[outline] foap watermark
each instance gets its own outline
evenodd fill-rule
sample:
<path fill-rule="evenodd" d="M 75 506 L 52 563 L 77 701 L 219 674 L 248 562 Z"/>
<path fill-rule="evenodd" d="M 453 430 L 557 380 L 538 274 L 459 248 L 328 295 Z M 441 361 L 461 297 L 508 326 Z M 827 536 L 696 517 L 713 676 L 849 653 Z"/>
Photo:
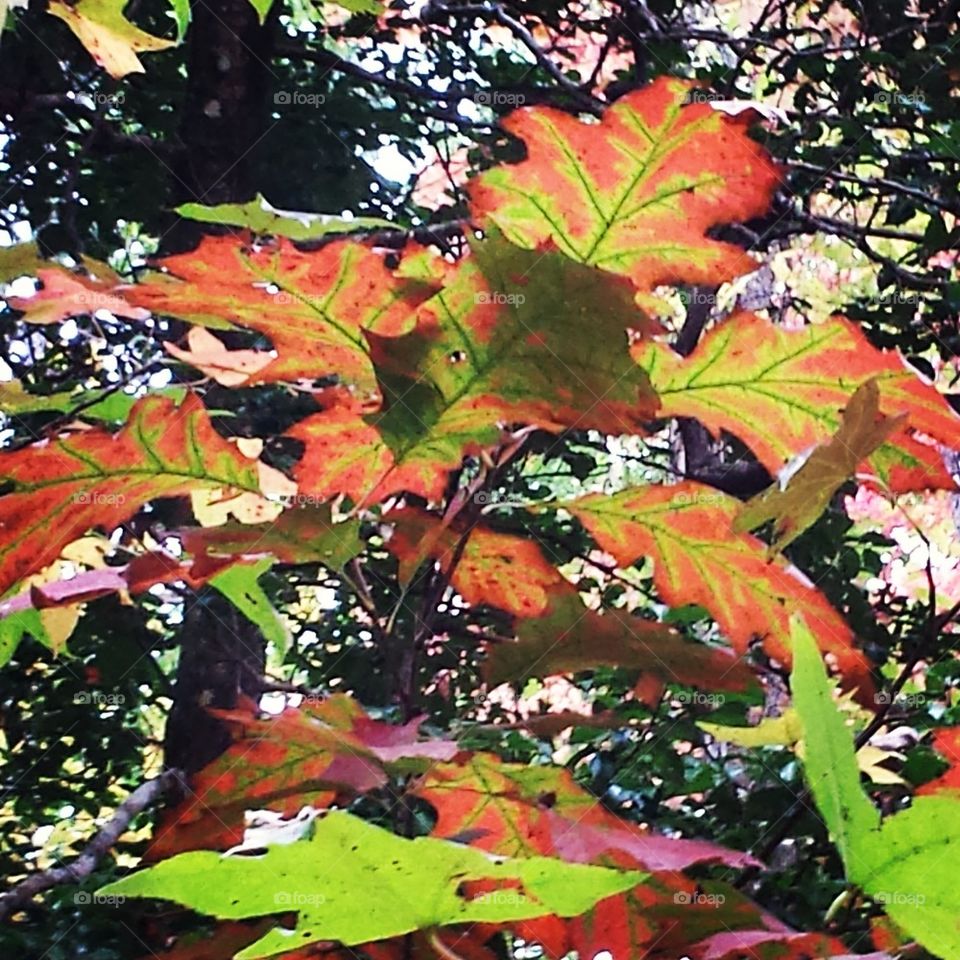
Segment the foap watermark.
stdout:
<path fill-rule="evenodd" d="M 875 902 L 882 905 L 890 905 L 921 906 L 925 904 L 927 898 L 924 894 L 899 891 L 891 891 L 877 894 L 874 898 Z"/>
<path fill-rule="evenodd" d="M 484 106 L 499 106 L 516 107 L 525 105 L 527 97 L 523 94 L 491 90 L 477 92 L 472 99 L 476 104 Z"/>
<path fill-rule="evenodd" d="M 97 105 L 104 106 L 119 106 L 124 104 L 125 100 L 125 94 L 122 90 L 113 93 L 95 92 L 89 94 L 90 99 Z"/>
<path fill-rule="evenodd" d="M 491 304 L 501 306 L 505 305 L 514 306 L 521 305 L 526 302 L 526 295 L 519 293 L 506 293 L 499 291 L 483 291 L 475 294 L 475 303 L 481 305 Z"/>
<path fill-rule="evenodd" d="M 77 705 L 112 706 L 122 706 L 126 701 L 126 695 L 117 693 L 105 693 L 98 691 L 84 691 L 74 694 L 73 703 Z"/>
<path fill-rule="evenodd" d="M 479 491 L 473 495 L 473 502 L 479 505 L 492 505 L 507 504 L 522 505 L 528 501 L 518 495 L 499 491 Z"/>
<path fill-rule="evenodd" d="M 323 905 L 326 901 L 326 897 L 321 894 L 309 892 L 295 891 L 279 891 L 274 894 L 274 904 L 279 907 L 288 908 L 299 908 Z"/>
<path fill-rule="evenodd" d="M 671 505 L 678 507 L 682 507 L 694 505 L 704 505 L 709 506 L 722 505 L 725 501 L 726 494 L 716 493 L 699 492 L 678 492 L 672 498 Z"/>
<path fill-rule="evenodd" d="M 126 902 L 126 897 L 121 895 L 109 895 L 96 892 L 85 892 L 81 891 L 74 894 L 73 899 L 74 904 L 79 905 L 95 905 L 118 906 Z"/>
<path fill-rule="evenodd" d="M 683 103 L 688 105 L 693 104 L 703 104 L 721 101 L 725 99 L 722 95 L 714 92 L 697 89 L 693 89 L 684 94 Z"/>
<path fill-rule="evenodd" d="M 719 894 L 705 893 L 698 890 L 691 892 L 678 891 L 674 895 L 674 903 L 680 905 L 718 907 L 723 905 L 726 899 L 725 895 Z"/>
<path fill-rule="evenodd" d="M 888 692 L 878 692 L 874 697 L 875 705 L 882 705 L 899 706 L 905 708 L 912 708 L 923 707 L 927 702 L 927 698 L 924 694 L 918 693 L 906 694 L 902 693 L 892 694 Z"/>
<path fill-rule="evenodd" d="M 115 493 L 105 493 L 93 491 L 75 493 L 71 498 L 73 503 L 80 505 L 111 506 L 124 505 L 126 498 L 123 494 Z"/>
<path fill-rule="evenodd" d="M 471 902 L 475 904 L 490 904 L 508 906 L 518 906 L 529 902 L 528 898 L 524 897 L 518 890 L 500 890 L 480 894 L 472 898 Z"/>
<path fill-rule="evenodd" d="M 681 691 L 676 694 L 675 698 L 679 703 L 700 706 L 708 706 L 714 708 L 723 706 L 726 701 L 726 697 L 722 694 L 712 693 L 705 693 L 698 691 Z"/>
<path fill-rule="evenodd" d="M 891 291 L 876 294 L 870 298 L 870 302 L 875 305 L 884 306 L 892 306 L 905 305 L 916 306 L 921 303 L 921 297 L 915 293 L 908 293 L 904 291 Z"/>
<path fill-rule="evenodd" d="M 874 102 L 878 104 L 916 107 L 925 104 L 926 98 L 924 94 L 918 92 L 909 94 L 897 91 L 881 91 L 874 95 Z"/>
<path fill-rule="evenodd" d="M 292 91 L 283 90 L 274 92 L 274 106 L 301 106 L 318 107 L 324 104 L 326 100 L 326 95 L 317 93 L 308 93 L 298 90 Z"/>

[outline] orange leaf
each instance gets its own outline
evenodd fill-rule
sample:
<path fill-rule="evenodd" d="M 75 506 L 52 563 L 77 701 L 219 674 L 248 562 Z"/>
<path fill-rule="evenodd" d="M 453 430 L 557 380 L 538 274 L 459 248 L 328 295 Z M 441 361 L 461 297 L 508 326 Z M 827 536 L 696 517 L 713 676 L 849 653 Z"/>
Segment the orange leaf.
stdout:
<path fill-rule="evenodd" d="M 188 494 L 191 490 L 220 487 L 259 492 L 257 465 L 215 431 L 200 400 L 189 393 L 179 408 L 169 397 L 149 396 L 136 403 L 125 426 L 116 435 L 102 429 L 92 429 L 64 435 L 0 455 L 0 477 L 12 483 L 14 491 L 0 498 L 0 528 L 4 541 L 0 549 L 0 595 L 24 577 L 56 560 L 62 548 L 94 527 L 114 528 L 152 499 Z"/>
<path fill-rule="evenodd" d="M 452 585 L 470 604 L 488 604 L 519 616 L 539 616 L 546 609 L 549 589 L 564 582 L 557 570 L 546 560 L 539 546 L 528 538 L 496 532 L 478 525 L 473 528 L 451 576 Z M 443 525 L 441 519 L 420 510 L 409 508 L 388 513 L 383 520 L 395 526 L 386 548 L 400 560 L 400 580 L 408 581 L 427 557 L 437 560 L 444 571 L 450 568 L 463 535 L 459 530 Z"/>
<path fill-rule="evenodd" d="M 524 620 L 519 626 L 517 643 L 497 643 L 492 647 L 484 668 L 486 681 L 493 685 L 509 680 L 522 681 L 531 676 L 543 677 L 556 673 L 573 673 L 602 666 L 622 666 L 628 669 L 637 669 L 660 683 L 676 683 L 718 690 L 744 691 L 755 682 L 753 674 L 742 660 L 727 650 L 691 642 L 678 632 L 660 623 L 643 620 L 620 610 L 608 610 L 601 615 L 585 607 L 574 590 L 554 591 L 548 608 L 540 618 Z"/>
<path fill-rule="evenodd" d="M 749 534 L 734 534 L 732 524 L 741 504 L 736 499 L 696 483 L 686 482 L 674 486 L 630 488 L 614 495 L 594 494 L 560 504 L 582 522 L 599 544 L 625 566 L 644 556 L 653 559 L 655 584 L 664 601 L 672 605 L 699 604 L 710 611 L 737 650 L 745 654 L 752 639 L 760 638 L 768 654 L 785 664 L 790 664 L 789 619 L 793 611 L 803 616 L 824 650 L 834 653 L 848 686 L 858 686 L 862 696 L 872 691 L 867 657 L 855 648 L 850 628 L 822 595 L 794 568 L 781 559 L 767 561 L 765 544 Z"/>
<path fill-rule="evenodd" d="M 503 125 L 526 143 L 528 158 L 520 164 L 497 167 L 474 180 L 469 189 L 474 218 L 494 223 L 512 242 L 533 249 L 549 239 L 572 260 L 628 276 L 638 289 L 647 290 L 661 284 L 716 284 L 754 269 L 754 262 L 738 247 L 707 238 L 707 230 L 720 224 L 748 220 L 766 212 L 780 176 L 765 152 L 746 135 L 746 121 L 727 117 L 704 103 L 686 104 L 691 85 L 677 79 L 661 78 L 644 89 L 627 94 L 606 111 L 600 124 L 585 122 L 556 109 L 540 106 L 516 110 Z"/>
<path fill-rule="evenodd" d="M 232 379 L 247 371 L 246 384 L 290 380 L 315 380 L 335 374 L 346 384 L 357 387 L 365 401 L 376 389 L 365 332 L 372 331 L 383 337 L 396 337 L 413 329 L 417 307 L 436 288 L 423 282 L 396 278 L 382 256 L 363 244 L 347 240 L 334 241 L 313 252 L 302 252 L 286 239 L 271 245 L 250 246 L 239 243 L 234 236 L 205 237 L 196 251 L 166 258 L 159 263 L 170 274 L 130 288 L 125 295 L 130 302 L 158 314 L 172 315 L 196 324 L 222 327 L 243 326 L 269 337 L 278 356 L 258 370 L 251 366 L 248 351 L 219 353 L 208 341 L 201 352 L 183 356 L 213 376 L 229 373 Z"/>
<path fill-rule="evenodd" d="M 358 502 L 370 502 L 404 490 L 435 500 L 443 494 L 448 471 L 458 466 L 464 455 L 498 443 L 503 426 L 521 422 L 552 430 L 569 428 L 632 432 L 657 408 L 645 375 L 629 359 L 628 333 L 651 331 L 650 321 L 636 306 L 629 285 L 549 251 L 523 251 L 497 238 L 473 244 L 473 255 L 461 261 L 448 286 L 421 307 L 415 332 L 389 341 L 374 337 L 374 358 L 387 409 L 365 417 L 357 406 L 339 403 L 298 423 L 289 433 L 307 446 L 295 476 L 302 492 L 326 498 L 343 493 Z"/>
<path fill-rule="evenodd" d="M 960 431 L 960 420 L 942 395 L 893 352 L 875 349 L 855 325 L 841 318 L 791 331 L 749 313 L 738 313 L 711 330 L 689 357 L 684 359 L 663 343 L 639 343 L 632 349 L 639 364 L 646 370 L 661 400 L 661 415 L 696 418 L 715 434 L 724 429 L 743 440 L 770 471 L 777 472 L 786 461 L 835 434 L 841 426 L 841 414 L 856 389 L 874 378 L 879 389 L 879 411 L 888 418 L 907 413 L 907 427 L 947 444 L 955 444 Z M 896 490 L 946 486 L 955 488 L 935 452 L 902 432 L 883 445 L 870 461 L 881 477 Z"/>

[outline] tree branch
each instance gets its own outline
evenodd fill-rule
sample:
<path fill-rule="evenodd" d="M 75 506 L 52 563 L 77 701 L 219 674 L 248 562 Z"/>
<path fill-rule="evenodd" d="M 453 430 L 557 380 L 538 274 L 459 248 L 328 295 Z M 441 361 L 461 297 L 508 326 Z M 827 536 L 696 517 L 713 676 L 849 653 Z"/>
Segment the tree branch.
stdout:
<path fill-rule="evenodd" d="M 49 868 L 33 874 L 13 887 L 0 897 L 0 921 L 6 920 L 14 913 L 28 904 L 35 895 L 58 885 L 76 883 L 92 874 L 106 854 L 110 851 L 138 814 L 155 802 L 174 785 L 182 782 L 183 776 L 181 770 L 169 769 L 159 776 L 142 784 L 132 792 L 75 861 L 69 865 Z"/>

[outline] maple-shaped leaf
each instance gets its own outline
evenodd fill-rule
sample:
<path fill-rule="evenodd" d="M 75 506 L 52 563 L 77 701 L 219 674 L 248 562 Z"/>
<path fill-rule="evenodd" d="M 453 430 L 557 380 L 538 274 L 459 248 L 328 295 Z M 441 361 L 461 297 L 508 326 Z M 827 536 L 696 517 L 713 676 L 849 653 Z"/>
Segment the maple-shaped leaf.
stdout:
<path fill-rule="evenodd" d="M 214 487 L 259 492 L 258 464 L 216 433 L 199 398 L 189 394 L 179 406 L 168 397 L 148 396 L 137 402 L 123 428 L 116 435 L 100 428 L 70 433 L 0 455 L 0 479 L 10 484 L 13 491 L 0 498 L 0 596 L 19 580 L 55 560 L 62 548 L 94 527 L 113 528 L 134 514 L 144 504 L 156 498 L 184 495 L 197 488 Z"/>
<path fill-rule="evenodd" d="M 527 856 L 550 853 L 552 845 L 551 827 L 545 815 L 552 810 L 559 811 L 570 820 L 587 823 L 604 821 L 604 812 L 596 799 L 576 784 L 568 771 L 555 766 L 533 766 L 503 762 L 494 754 L 474 753 L 457 757 L 455 762 L 436 764 L 414 789 L 415 794 L 431 804 L 439 816 L 432 832 L 437 836 L 452 838 L 469 836 L 471 844 L 493 853 L 510 856 Z"/>
<path fill-rule="evenodd" d="M 307 703 L 298 708 L 288 708 L 274 718 L 261 718 L 251 703 L 232 711 L 212 711 L 234 729 L 234 740 L 228 750 L 192 778 L 192 795 L 166 814 L 150 848 L 150 859 L 157 859 L 185 849 L 230 847 L 242 839 L 244 810 L 264 807 L 286 815 L 294 815 L 303 805 L 326 806 L 338 790 L 358 794 L 387 783 L 385 765 L 409 759 L 448 759 L 456 753 L 456 745 L 445 740 L 420 741 L 416 733 L 422 717 L 400 727 L 372 720 L 355 701 L 344 695 L 335 695 L 319 703 Z"/>
<path fill-rule="evenodd" d="M 47 11 L 66 23 L 98 64 L 114 78 L 119 79 L 131 73 L 144 73 L 144 68 L 136 54 L 163 50 L 175 46 L 174 41 L 154 36 L 140 29 L 125 17 L 123 12 L 129 0 L 79 0 L 73 3 L 51 0 Z"/>
<path fill-rule="evenodd" d="M 704 103 L 687 103 L 691 84 L 662 77 L 646 88 L 627 94 L 606 111 L 600 123 L 585 122 L 558 110 L 541 106 L 519 109 L 502 122 L 507 129 L 526 143 L 528 157 L 520 164 L 496 167 L 470 183 L 469 194 L 474 218 L 494 223 L 513 243 L 532 248 L 549 239 L 571 259 L 627 276 L 640 290 L 676 283 L 714 285 L 755 269 L 753 262 L 739 247 L 708 238 L 707 231 L 720 224 L 747 220 L 766 212 L 780 176 L 765 152 L 747 136 L 745 122 L 725 116 Z"/>
<path fill-rule="evenodd" d="M 209 528 L 184 528 L 173 532 L 186 551 L 194 556 L 194 574 L 202 574 L 207 564 L 218 566 L 227 557 L 269 555 L 284 564 L 321 563 L 331 569 L 340 569 L 361 551 L 363 546 L 359 538 L 360 524 L 355 518 L 334 524 L 329 506 L 307 504 L 286 509 L 275 521 L 263 524 L 247 524 L 232 522 Z"/>
<path fill-rule="evenodd" d="M 613 495 L 593 494 L 559 504 L 580 520 L 602 548 L 613 555 L 621 565 L 630 565 L 643 556 L 653 559 L 655 584 L 660 595 L 670 605 L 698 604 L 706 608 L 717 621 L 737 651 L 746 652 L 753 638 L 760 638 L 767 653 L 784 664 L 790 664 L 789 617 L 794 610 L 804 617 L 823 649 L 834 653 L 847 686 L 857 686 L 864 697 L 872 690 L 868 659 L 854 645 L 853 635 L 844 620 L 798 570 L 779 558 L 768 562 L 765 544 L 753 536 L 732 531 L 741 502 L 711 488 L 690 481 L 671 486 L 646 486 L 630 488 Z"/>
<path fill-rule="evenodd" d="M 853 476 L 859 464 L 872 454 L 903 423 L 907 416 L 885 417 L 879 413 L 879 391 L 875 380 L 870 379 L 857 389 L 844 411 L 840 428 L 828 442 L 814 449 L 795 472 L 790 475 L 785 485 L 775 484 L 743 505 L 734 522 L 734 530 L 738 532 L 754 529 L 773 520 L 775 538 L 767 555 L 780 552 L 818 519 L 842 485 Z"/>
<path fill-rule="evenodd" d="M 448 837 L 470 837 L 470 843 L 492 853 L 515 856 L 544 854 L 579 863 L 602 863 L 611 855 L 630 858 L 629 866 L 656 869 L 679 870 L 697 863 L 718 862 L 740 867 L 758 864 L 748 855 L 704 841 L 678 840 L 649 832 L 612 814 L 595 798 L 574 781 L 570 772 L 561 768 L 507 763 L 488 753 L 463 754 L 450 763 L 436 764 L 414 791 L 434 807 L 438 816 L 433 835 Z"/>
<path fill-rule="evenodd" d="M 221 328 L 244 327 L 269 337 L 277 357 L 259 369 L 252 369 L 248 351 L 242 351 L 243 365 L 236 363 L 231 350 L 219 354 L 206 339 L 200 351 L 195 340 L 189 352 L 174 352 L 215 377 L 226 367 L 236 375 L 249 370 L 246 384 L 337 376 L 344 384 L 356 388 L 364 403 L 376 389 L 366 332 L 376 333 L 379 338 L 397 337 L 414 329 L 416 309 L 436 288 L 426 283 L 395 276 L 382 255 L 366 245 L 348 240 L 335 241 L 314 252 L 302 252 L 287 240 L 251 245 L 229 236 L 207 237 L 196 250 L 162 259 L 159 264 L 167 273 L 124 290 L 126 301 L 155 313 L 174 316 L 192 323 Z"/>
<path fill-rule="evenodd" d="M 449 470 L 460 464 L 464 455 L 499 442 L 503 424 L 534 424 L 550 431 L 571 428 L 630 433 L 657 408 L 644 373 L 631 364 L 627 343 L 628 331 L 650 332 L 650 322 L 634 303 L 630 285 L 550 251 L 526 251 L 496 238 L 476 243 L 443 290 L 421 307 L 416 331 L 402 338 L 376 340 L 375 361 L 387 408 L 367 417 L 341 402 L 300 422 L 289 433 L 307 447 L 295 473 L 302 492 L 323 497 L 346 494 L 359 503 L 405 490 L 434 500 L 442 494 Z"/>
<path fill-rule="evenodd" d="M 436 560 L 443 571 L 451 571 L 451 583 L 464 599 L 473 604 L 490 604 L 517 616 L 538 617 L 547 607 L 549 590 L 565 582 L 555 567 L 548 562 L 539 546 L 533 541 L 523 537 L 496 532 L 480 525 L 472 527 L 461 552 L 457 548 L 465 532 L 443 523 L 441 518 L 412 507 L 388 513 L 383 522 L 393 523 L 393 531 L 387 543 L 388 550 L 398 558 L 401 582 L 408 582 L 426 558 Z"/>
<path fill-rule="evenodd" d="M 715 648 L 689 641 L 679 632 L 661 623 L 641 619 L 619 610 L 609 610 L 601 614 L 584 607 L 576 591 L 553 591 L 548 609 L 539 617 L 524 620 L 517 626 L 517 642 L 500 642 L 491 647 L 484 669 L 484 677 L 491 685 L 560 673 L 572 673 L 604 666 L 618 666 L 641 671 L 664 683 L 676 683 L 718 690 L 744 691 L 755 683 L 754 675 L 742 660 L 727 649 Z"/>
<path fill-rule="evenodd" d="M 102 888 L 108 894 L 172 899 L 205 914 L 234 919 L 275 914 L 284 903 L 276 894 L 276 878 L 285 878 L 296 918 L 295 928 L 272 929 L 261 940 L 237 954 L 237 960 L 253 960 L 283 952 L 294 942 L 300 945 L 335 940 L 349 946 L 446 925 L 474 923 L 506 924 L 514 920 L 554 914 L 566 917 L 578 915 L 604 897 L 629 888 L 644 878 L 640 872 L 574 864 L 543 857 L 513 859 L 493 858 L 471 847 L 430 837 L 404 838 L 344 811 L 331 811 L 315 822 L 312 837 L 291 844 L 271 845 L 261 857 L 225 856 L 203 851 L 188 852 L 135 873 Z M 467 888 L 473 881 L 490 881 L 492 895 L 471 896 Z"/>
<path fill-rule="evenodd" d="M 696 418 L 714 434 L 724 430 L 742 439 L 772 474 L 795 456 L 828 439 L 840 429 L 842 413 L 854 390 L 873 378 L 879 390 L 879 411 L 888 418 L 907 413 L 907 428 L 946 444 L 956 443 L 960 420 L 940 393 L 911 369 L 897 352 L 875 349 L 855 325 L 841 317 L 792 331 L 747 312 L 730 317 L 707 334 L 689 357 L 684 358 L 662 343 L 638 343 L 632 348 L 638 363 L 647 371 L 662 403 L 661 415 Z M 904 434 L 883 445 L 871 460 L 882 477 L 896 490 L 955 485 L 937 458 Z"/>

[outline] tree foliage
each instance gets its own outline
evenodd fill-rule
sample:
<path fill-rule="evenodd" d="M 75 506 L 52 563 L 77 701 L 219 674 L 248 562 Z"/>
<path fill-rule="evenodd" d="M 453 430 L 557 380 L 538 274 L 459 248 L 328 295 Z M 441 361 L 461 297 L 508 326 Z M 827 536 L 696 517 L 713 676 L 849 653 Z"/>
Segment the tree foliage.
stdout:
<path fill-rule="evenodd" d="M 925 0 L 909 10 L 794 4 L 315 2 L 118 5 L 110 0 L 50 1 L 5 15 L 3 164 L 10 178 L 0 269 L 5 308 L 0 509 L 3 815 L 13 826 L 0 851 L 13 885 L 0 899 L 1 939 L 15 955 L 119 958 L 400 957 L 837 957 L 863 952 L 960 957 L 948 863 L 960 801 L 932 746 L 952 761 L 960 555 L 950 505 L 957 498 L 956 123 L 950 115 L 957 5 Z"/>

